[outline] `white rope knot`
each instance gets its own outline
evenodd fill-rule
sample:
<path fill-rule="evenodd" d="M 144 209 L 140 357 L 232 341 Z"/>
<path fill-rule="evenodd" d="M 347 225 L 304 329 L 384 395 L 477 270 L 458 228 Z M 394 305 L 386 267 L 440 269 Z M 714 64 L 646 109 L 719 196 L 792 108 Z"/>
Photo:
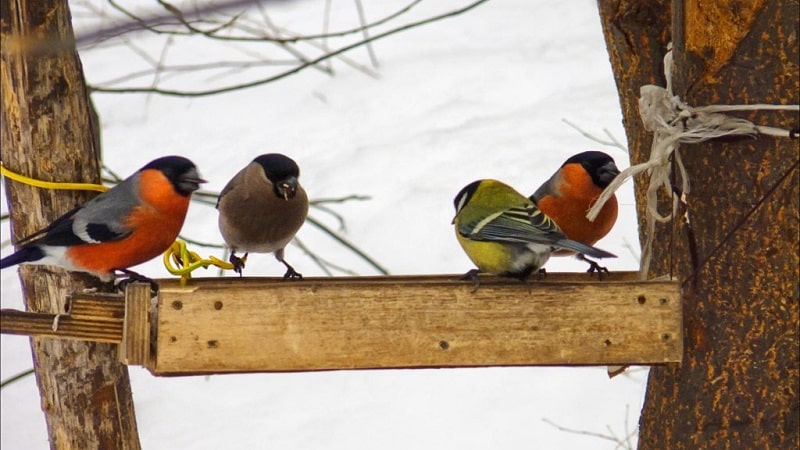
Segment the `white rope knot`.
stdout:
<path fill-rule="evenodd" d="M 649 161 L 624 169 L 606 188 L 585 216 L 593 222 L 605 203 L 627 179 L 649 171 L 650 177 L 647 193 L 647 214 L 646 241 L 643 247 L 640 268 L 640 278 L 646 279 L 649 269 L 656 222 L 669 222 L 677 212 L 678 198 L 673 196 L 672 210 L 663 216 L 657 209 L 657 192 L 662 186 L 668 195 L 672 194 L 670 157 L 672 156 L 680 173 L 681 188 L 685 196 L 690 190 L 688 178 L 678 150 L 681 143 L 697 143 L 725 136 L 748 136 L 755 137 L 760 134 L 782 137 L 796 138 L 796 132 L 772 127 L 756 125 L 747 120 L 722 114 L 729 111 L 772 110 L 800 111 L 800 105 L 713 105 L 701 107 L 692 107 L 684 103 L 672 90 L 672 50 L 670 45 L 664 59 L 664 66 L 667 88 L 653 85 L 645 85 L 640 88 L 639 110 L 645 129 L 654 134 Z"/>

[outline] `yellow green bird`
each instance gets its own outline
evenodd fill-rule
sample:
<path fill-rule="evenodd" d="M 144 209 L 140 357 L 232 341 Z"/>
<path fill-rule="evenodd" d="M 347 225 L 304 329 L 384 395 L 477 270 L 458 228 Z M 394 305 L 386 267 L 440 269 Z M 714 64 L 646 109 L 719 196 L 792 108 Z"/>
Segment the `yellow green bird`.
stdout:
<path fill-rule="evenodd" d="M 555 250 L 568 250 L 598 258 L 617 257 L 608 252 L 567 238 L 553 220 L 539 210 L 535 203 L 506 184 L 491 178 L 472 182 L 461 190 L 454 199 L 456 214 L 453 220 L 458 241 L 467 255 L 478 268 L 465 273 L 464 278 L 477 280 L 478 273 L 486 273 L 525 280 L 535 271 L 539 271 Z"/>

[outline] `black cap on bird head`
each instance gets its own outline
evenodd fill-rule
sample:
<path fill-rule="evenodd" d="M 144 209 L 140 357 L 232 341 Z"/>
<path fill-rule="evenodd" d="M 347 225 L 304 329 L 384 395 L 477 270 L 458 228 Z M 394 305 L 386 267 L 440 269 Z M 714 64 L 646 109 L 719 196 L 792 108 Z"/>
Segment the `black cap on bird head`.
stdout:
<path fill-rule="evenodd" d="M 297 190 L 299 174 L 299 168 L 295 161 L 285 155 L 276 153 L 270 153 L 261 155 L 255 158 L 254 162 L 259 164 L 263 169 L 266 177 L 272 184 L 275 195 L 282 199 L 287 200 L 294 198 Z"/>
<path fill-rule="evenodd" d="M 603 152 L 597 151 L 587 151 L 574 155 L 565 161 L 564 165 L 575 163 L 581 164 L 592 179 L 594 184 L 601 188 L 606 188 L 620 172 L 611 156 Z"/>
<path fill-rule="evenodd" d="M 195 164 L 190 160 L 184 157 L 178 156 L 165 156 L 152 161 L 139 170 L 143 170 L 152 169 L 161 171 L 172 184 L 176 192 L 183 196 L 188 196 L 199 188 L 200 184 L 207 181 L 201 178 Z"/>
<path fill-rule="evenodd" d="M 459 192 L 454 199 L 454 205 L 457 216 L 463 208 L 469 201 L 473 195 L 476 191 L 483 180 L 477 180 L 462 188 Z M 454 223 L 455 219 L 454 217 L 453 221 Z"/>

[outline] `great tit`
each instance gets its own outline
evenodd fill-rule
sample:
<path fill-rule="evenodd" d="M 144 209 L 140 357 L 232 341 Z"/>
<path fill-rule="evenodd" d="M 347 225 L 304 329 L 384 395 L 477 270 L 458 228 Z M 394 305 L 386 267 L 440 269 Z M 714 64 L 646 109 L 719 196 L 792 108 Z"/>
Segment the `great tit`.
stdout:
<path fill-rule="evenodd" d="M 472 182 L 461 190 L 454 199 L 456 214 L 453 220 L 457 239 L 467 255 L 478 268 L 467 272 L 463 278 L 477 280 L 478 273 L 487 273 L 525 280 L 535 271 L 539 271 L 555 250 L 567 250 L 600 258 L 616 256 L 610 253 L 567 238 L 553 220 L 539 210 L 533 202 L 509 186 L 497 180 L 484 179 Z"/>

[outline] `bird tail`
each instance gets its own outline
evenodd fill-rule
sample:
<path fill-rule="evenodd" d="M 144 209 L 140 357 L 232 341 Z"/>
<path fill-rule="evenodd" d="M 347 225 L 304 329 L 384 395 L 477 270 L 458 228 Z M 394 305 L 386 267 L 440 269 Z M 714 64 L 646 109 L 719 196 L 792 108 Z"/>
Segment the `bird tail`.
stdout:
<path fill-rule="evenodd" d="M 569 239 L 560 239 L 554 243 L 554 246 L 569 250 L 571 250 L 581 254 L 598 258 L 615 258 L 616 255 L 606 251 Z"/>
<path fill-rule="evenodd" d="M 20 250 L 0 260 L 0 269 L 2 269 L 23 263 L 37 261 L 45 257 L 43 250 L 37 246 L 28 246 L 20 248 Z"/>

